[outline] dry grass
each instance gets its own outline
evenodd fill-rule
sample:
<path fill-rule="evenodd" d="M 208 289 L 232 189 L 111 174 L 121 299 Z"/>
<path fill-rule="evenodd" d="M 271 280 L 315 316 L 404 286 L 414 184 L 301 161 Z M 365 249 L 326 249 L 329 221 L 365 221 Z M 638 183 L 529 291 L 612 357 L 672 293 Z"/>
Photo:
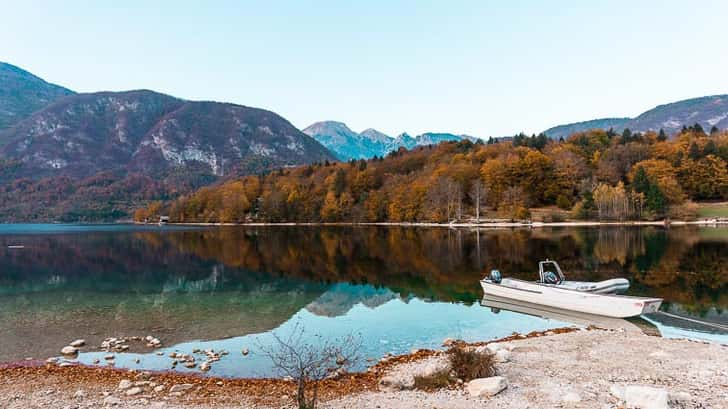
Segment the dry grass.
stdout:
<path fill-rule="evenodd" d="M 466 382 L 474 379 L 494 376 L 496 372 L 494 354 L 487 352 L 477 352 L 474 348 L 470 348 L 459 346 L 454 346 L 447 351 L 448 356 L 453 370 L 458 378 Z"/>
<path fill-rule="evenodd" d="M 414 384 L 416 389 L 428 391 L 443 388 L 449 386 L 452 380 L 449 370 L 442 370 L 427 376 L 415 376 L 414 379 L 415 383 Z"/>

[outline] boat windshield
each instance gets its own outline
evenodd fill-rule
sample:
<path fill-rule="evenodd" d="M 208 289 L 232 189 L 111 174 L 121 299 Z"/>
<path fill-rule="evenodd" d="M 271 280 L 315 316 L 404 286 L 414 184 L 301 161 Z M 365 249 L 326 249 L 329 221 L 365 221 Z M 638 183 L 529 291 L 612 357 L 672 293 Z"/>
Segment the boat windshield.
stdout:
<path fill-rule="evenodd" d="M 540 282 L 544 283 L 555 284 L 559 284 L 565 281 L 565 277 L 561 270 L 557 262 L 546 259 L 548 260 L 539 262 L 539 276 Z"/>

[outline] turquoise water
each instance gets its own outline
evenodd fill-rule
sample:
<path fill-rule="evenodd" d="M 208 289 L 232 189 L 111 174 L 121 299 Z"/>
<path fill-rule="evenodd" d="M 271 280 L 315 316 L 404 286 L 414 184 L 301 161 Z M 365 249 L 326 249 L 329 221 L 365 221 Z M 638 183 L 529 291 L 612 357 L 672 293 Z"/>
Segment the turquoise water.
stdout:
<path fill-rule="evenodd" d="M 0 225 L 0 363 L 31 357 L 41 359 L 57 355 L 60 348 L 76 338 L 85 338 L 89 344 L 77 359 L 83 363 L 104 362 L 105 353 L 98 348 L 104 338 L 154 335 L 164 342 L 160 350 L 133 344 L 130 352 L 115 354 L 115 366 L 158 370 L 171 369 L 170 352 L 191 353 L 194 348 L 230 351 L 208 373 L 223 376 L 270 376 L 275 374 L 260 348 L 274 346 L 273 333 L 284 337 L 295 328 L 304 328 L 306 339 L 337 339 L 353 334 L 362 341 L 360 368 L 388 353 L 401 354 L 416 348 L 438 348 L 446 337 L 475 341 L 576 324 L 502 310 L 498 313 L 480 305 L 479 278 L 492 268 L 499 268 L 506 275 L 532 279 L 538 259 L 557 259 L 570 279 L 598 280 L 622 276 L 632 280 L 631 294 L 663 297 L 665 311 L 722 325 L 728 324 L 728 229 L 703 229 L 611 228 L 607 229 L 471 230 L 396 228 L 238 227 L 234 228 L 113 225 Z M 713 328 L 651 318 L 647 323 L 666 336 L 700 338 L 728 344 L 728 335 Z M 177 366 L 176 371 L 199 371 Z"/>

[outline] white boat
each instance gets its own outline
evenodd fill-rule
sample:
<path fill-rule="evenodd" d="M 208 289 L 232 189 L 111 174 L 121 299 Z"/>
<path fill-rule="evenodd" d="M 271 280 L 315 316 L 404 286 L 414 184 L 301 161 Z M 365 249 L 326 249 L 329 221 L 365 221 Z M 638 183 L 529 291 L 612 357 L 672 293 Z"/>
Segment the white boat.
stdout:
<path fill-rule="evenodd" d="M 559 276 L 550 271 L 542 269 L 549 261 L 539 263 L 541 276 L 539 282 L 529 282 L 522 280 L 510 278 L 502 278 L 497 270 L 492 271 L 490 277 L 482 279 L 480 282 L 486 297 L 493 296 L 539 305 L 589 314 L 617 318 L 625 318 L 658 311 L 662 302 L 661 298 L 652 298 L 625 296 L 613 294 L 604 294 L 615 285 L 604 282 L 595 283 L 581 282 L 573 282 L 569 285 L 564 285 L 563 274 L 558 268 Z"/>
<path fill-rule="evenodd" d="M 613 293 L 624 292 L 629 288 L 630 284 L 628 280 L 624 278 L 618 278 L 594 282 L 572 281 L 567 280 L 557 262 L 548 259 L 539 263 L 539 282 L 542 283 L 558 285 L 559 287 L 571 289 L 579 291 L 599 293 Z"/>
<path fill-rule="evenodd" d="M 566 322 L 586 327 L 591 326 L 607 329 L 624 329 L 630 332 L 642 332 L 638 326 L 631 322 L 624 319 L 609 317 L 601 315 L 588 314 L 581 312 L 525 302 L 508 298 L 486 295 L 481 301 L 481 305 L 485 307 L 489 307 L 493 313 L 498 313 L 503 310 L 539 317 L 546 319 Z"/>

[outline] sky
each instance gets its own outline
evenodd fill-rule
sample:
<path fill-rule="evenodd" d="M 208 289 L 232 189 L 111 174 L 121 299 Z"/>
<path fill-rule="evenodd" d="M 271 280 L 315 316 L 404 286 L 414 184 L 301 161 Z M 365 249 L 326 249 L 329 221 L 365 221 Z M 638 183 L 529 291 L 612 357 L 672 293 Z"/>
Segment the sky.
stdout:
<path fill-rule="evenodd" d="M 301 129 L 320 120 L 340 120 L 356 131 L 372 127 L 388 134 L 434 132 L 464 133 L 480 137 L 511 135 L 518 132 L 536 133 L 555 125 L 601 117 L 634 116 L 659 104 L 700 96 L 728 93 L 728 35 L 726 31 L 727 1 L 444 1 L 211 1 L 0 0 L 0 60 L 17 65 L 43 78 L 79 92 L 107 90 L 151 89 L 187 99 L 224 101 L 273 110 Z"/>

